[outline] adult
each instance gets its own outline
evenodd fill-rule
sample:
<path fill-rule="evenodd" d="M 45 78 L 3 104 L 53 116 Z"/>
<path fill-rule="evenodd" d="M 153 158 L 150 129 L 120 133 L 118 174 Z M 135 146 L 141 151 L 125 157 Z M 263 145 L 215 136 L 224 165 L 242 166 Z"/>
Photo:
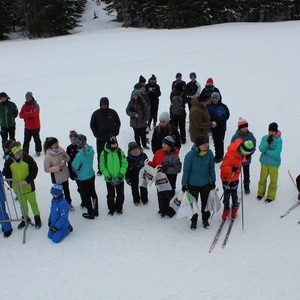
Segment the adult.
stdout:
<path fill-rule="evenodd" d="M 186 92 L 186 82 L 182 80 L 182 74 L 178 72 L 175 76 L 175 81 L 172 82 L 171 90 L 172 92 L 175 88 L 175 84 L 180 81 L 182 82 L 183 90 L 183 92 Z"/>
<path fill-rule="evenodd" d="M 97 152 L 98 170 L 97 175 L 102 175 L 101 171 L 99 167 L 99 161 L 101 152 L 104 150 L 104 146 L 107 140 L 112 136 L 118 136 L 121 124 L 121 122 L 117 112 L 109 107 L 109 99 L 106 97 L 102 97 L 100 100 L 100 108 L 93 113 L 91 117 L 90 123 L 90 127 L 93 133 L 96 138 Z"/>
<path fill-rule="evenodd" d="M 155 129 L 152 136 L 151 144 L 153 155 L 157 150 L 162 149 L 162 140 L 167 136 L 171 135 L 175 136 L 175 139 L 174 146 L 180 149 L 181 145 L 180 136 L 177 130 L 170 122 L 170 116 L 168 112 L 164 112 L 160 114 L 159 119 L 159 124 Z"/>
<path fill-rule="evenodd" d="M 24 119 L 25 126 L 24 133 L 24 137 L 23 150 L 27 155 L 29 152 L 29 145 L 32 137 L 34 139 L 35 145 L 36 156 L 40 156 L 42 149 L 42 145 L 40 137 L 40 108 L 37 102 L 33 96 L 33 92 L 27 92 L 25 95 L 26 100 L 21 109 L 19 116 L 20 118 Z"/>
<path fill-rule="evenodd" d="M 211 96 L 211 104 L 209 104 L 207 108 L 210 116 L 210 121 L 216 125 L 212 128 L 212 132 L 215 151 L 215 158 L 214 156 L 215 163 L 219 163 L 223 160 L 224 152 L 224 141 L 226 129 L 226 123 L 230 116 L 229 108 L 220 100 L 220 94 L 214 91 Z"/>
<path fill-rule="evenodd" d="M 200 83 L 196 80 L 197 77 L 195 72 L 191 72 L 190 75 L 190 77 L 191 81 L 187 83 L 186 87 L 187 101 L 189 109 L 190 111 L 191 107 L 191 102 L 194 97 L 196 97 L 200 96 L 201 91 L 201 87 Z"/>
<path fill-rule="evenodd" d="M 16 124 L 15 120 L 18 115 L 18 109 L 15 103 L 11 101 L 9 97 L 5 92 L 1 92 L 0 95 L 0 123 L 1 129 L 2 147 L 4 151 L 4 145 L 8 138 L 9 136 L 9 140 L 15 140 L 15 134 Z"/>
<path fill-rule="evenodd" d="M 220 100 L 222 100 L 222 97 L 220 92 L 218 88 L 215 87 L 213 78 L 208 78 L 206 82 L 205 86 L 202 90 L 200 94 L 201 99 L 202 98 L 206 98 L 209 102 L 210 103 L 212 93 L 214 92 L 218 92 L 220 96 Z"/>

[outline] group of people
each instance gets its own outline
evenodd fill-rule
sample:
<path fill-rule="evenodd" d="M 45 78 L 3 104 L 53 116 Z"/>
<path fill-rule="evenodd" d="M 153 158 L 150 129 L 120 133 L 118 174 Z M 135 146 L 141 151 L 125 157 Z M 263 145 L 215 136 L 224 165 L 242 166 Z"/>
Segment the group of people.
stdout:
<path fill-rule="evenodd" d="M 170 110 L 163 112 L 158 116 L 159 98 L 161 94 L 155 75 L 151 76 L 146 85 L 146 79 L 141 75 L 131 95 L 125 112 L 130 118 L 130 124 L 134 132 L 134 140 L 128 144 L 127 154 L 120 148 L 117 140 L 120 130 L 121 122 L 117 112 L 109 106 L 109 99 L 105 97 L 100 98 L 100 107 L 91 116 L 90 127 L 96 139 L 98 175 L 104 178 L 107 189 L 107 197 L 108 215 L 122 214 L 124 201 L 124 181 L 130 186 L 134 205 L 148 204 L 148 187 L 140 185 L 141 171 L 146 165 L 156 169 L 160 174 L 164 174 L 170 185 L 169 190 L 158 191 L 158 216 L 172 218 L 176 212 L 170 207 L 170 200 L 175 196 L 177 176 L 183 169 L 181 185 L 182 192 L 189 192 L 197 201 L 200 195 L 202 221 L 204 228 L 209 228 L 210 212 L 205 211 L 209 192 L 215 188 L 215 164 L 221 162 L 221 177 L 224 194 L 224 207 L 222 218 L 226 219 L 230 213 L 232 218 L 236 217 L 239 206 L 237 192 L 241 171 L 243 171 L 243 187 L 246 194 L 250 193 L 250 169 L 251 157 L 256 148 L 256 140 L 253 134 L 248 128 L 248 122 L 240 117 L 238 127 L 224 156 L 224 141 L 227 121 L 230 115 L 228 107 L 223 103 L 221 93 L 215 86 L 212 78 L 208 78 L 203 89 L 196 79 L 196 75 L 194 71 L 190 75 L 191 81 L 187 84 L 183 81 L 180 73 L 176 73 L 176 79 L 172 84 L 170 96 Z M 95 187 L 95 173 L 93 168 L 94 152 L 93 147 L 88 144 L 86 136 L 71 129 L 69 136 L 70 144 L 65 151 L 60 145 L 57 137 L 47 137 L 44 143 L 44 171 L 50 174 L 52 184 L 51 193 L 53 197 L 48 223 L 49 228 L 48 237 L 54 242 L 59 242 L 73 230 L 68 218 L 69 211 L 74 209 L 70 193 L 68 178 L 75 180 L 81 200 L 81 206 L 87 210 L 82 216 L 92 220 L 99 216 L 98 198 Z M 30 91 L 25 94 L 26 101 L 19 114 L 25 120 L 24 143 L 15 142 L 15 119 L 19 110 L 4 91 L 0 95 L 0 115 L 1 133 L 5 162 L 3 173 L 4 177 L 16 179 L 20 186 L 12 185 L 17 198 L 22 206 L 23 219 L 18 228 L 22 228 L 31 222 L 28 212 L 28 201 L 33 212 L 36 228 L 40 228 L 42 224 L 36 199 L 34 182 L 38 170 L 34 159 L 28 154 L 30 139 L 34 138 L 36 155 L 40 156 L 42 149 L 40 137 L 39 106 Z M 259 146 L 261 167 L 260 179 L 256 198 L 260 200 L 265 196 L 267 187 L 267 177 L 271 176 L 265 202 L 272 202 L 276 197 L 278 173 L 282 145 L 281 134 L 276 123 L 270 123 L 267 135 L 263 137 Z M 189 131 L 192 148 L 184 157 L 183 166 L 180 157 L 180 146 L 186 143 L 186 104 L 189 110 Z M 151 141 L 152 161 L 143 150 L 149 150 L 147 134 L 153 128 Z M 193 231 L 197 228 L 198 214 L 193 214 L 190 227 Z M 215 153 L 209 148 L 209 133 L 213 138 Z M 3 231 L 5 237 L 11 236 L 12 228 Z"/>

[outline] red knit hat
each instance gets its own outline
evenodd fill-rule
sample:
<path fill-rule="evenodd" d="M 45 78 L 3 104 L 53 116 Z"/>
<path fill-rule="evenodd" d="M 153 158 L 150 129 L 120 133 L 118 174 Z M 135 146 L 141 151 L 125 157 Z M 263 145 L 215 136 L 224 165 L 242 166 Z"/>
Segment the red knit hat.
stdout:
<path fill-rule="evenodd" d="M 206 82 L 208 84 L 213 84 L 214 82 L 212 78 L 208 78 Z"/>
<path fill-rule="evenodd" d="M 248 127 L 248 122 L 244 119 L 240 117 L 238 123 L 238 129 L 242 129 L 243 128 Z"/>

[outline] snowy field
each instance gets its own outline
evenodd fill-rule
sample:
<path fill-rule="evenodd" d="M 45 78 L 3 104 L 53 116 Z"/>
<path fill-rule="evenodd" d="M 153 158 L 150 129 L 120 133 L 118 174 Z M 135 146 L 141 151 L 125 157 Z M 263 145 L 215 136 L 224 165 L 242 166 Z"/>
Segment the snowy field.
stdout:
<path fill-rule="evenodd" d="M 158 30 L 123 28 L 102 12 L 102 7 L 90 0 L 82 25 L 73 35 L 39 40 L 16 39 L 0 43 L 1 73 L 0 90 L 5 91 L 20 109 L 25 99 L 26 90 L 32 91 L 41 108 L 41 132 L 42 142 L 48 136 L 56 136 L 65 149 L 69 143 L 68 134 L 72 128 L 88 136 L 88 143 L 95 147 L 95 140 L 89 127 L 90 116 L 99 106 L 99 99 L 103 96 L 110 98 L 110 107 L 116 109 L 122 121 L 121 132 L 118 138 L 121 148 L 127 152 L 127 143 L 133 140 L 133 131 L 129 126 L 129 118 L 125 112 L 133 86 L 142 74 L 147 80 L 155 73 L 162 91 L 159 112 L 168 111 L 170 88 L 177 72 L 182 72 L 184 81 L 189 81 L 188 74 L 195 71 L 203 88 L 207 77 L 213 77 L 231 114 L 226 135 L 226 147 L 236 129 L 239 116 L 245 118 L 258 141 L 267 133 L 268 124 L 274 121 L 279 124 L 283 141 L 282 164 L 279 170 L 279 185 L 276 201 L 269 204 L 255 200 L 260 168 L 258 150 L 254 155 L 251 167 L 251 194 L 244 197 L 245 231 L 241 225 L 241 214 L 237 218 L 225 249 L 220 249 L 225 230 L 211 255 L 208 250 L 221 219 L 220 212 L 210 220 L 211 227 L 206 231 L 199 222 L 198 230 L 191 232 L 188 219 L 158 219 L 156 215 L 158 208 L 155 186 L 150 188 L 150 203 L 146 206 L 133 206 L 129 185 L 125 187 L 124 215 L 107 217 L 106 188 L 102 177 L 95 178 L 100 204 L 100 216 L 92 221 L 83 218 L 75 183 L 71 182 L 71 193 L 76 210 L 69 215 L 74 231 L 61 244 L 53 245 L 47 238 L 47 221 L 50 205 L 50 176 L 43 171 L 44 154 L 36 159 L 39 169 L 36 185 L 43 225 L 40 231 L 30 227 L 27 232 L 27 243 L 22 246 L 22 234 L 13 223 L 13 235 L 7 239 L 0 238 L 1 276 L 1 299 L 74 299 L 127 300 L 274 299 L 299 299 L 300 273 L 299 251 L 300 247 L 300 208 L 296 209 L 285 218 L 280 219 L 280 215 L 297 201 L 297 193 L 287 173 L 288 168 L 295 177 L 300 172 L 298 129 L 300 106 L 299 76 L 300 58 L 300 22 L 227 24 L 180 30 Z M 23 141 L 23 120 L 17 119 L 17 139 Z M 189 139 L 179 154 L 182 161 L 192 145 Z M 216 164 L 217 185 L 220 189 L 219 165 Z M 100 17 L 92 21 L 94 9 Z M 181 174 L 176 184 L 180 191 Z M 30 153 L 34 155 L 33 142 Z M 147 151 L 148 156 L 152 157 L 151 151 Z"/>

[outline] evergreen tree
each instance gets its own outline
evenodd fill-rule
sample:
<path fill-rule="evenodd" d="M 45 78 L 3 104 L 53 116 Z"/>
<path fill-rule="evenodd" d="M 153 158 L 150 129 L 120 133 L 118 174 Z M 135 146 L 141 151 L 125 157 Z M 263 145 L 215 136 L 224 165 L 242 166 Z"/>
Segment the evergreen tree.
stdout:
<path fill-rule="evenodd" d="M 5 34 L 9 33 L 11 24 L 11 17 L 10 15 L 11 13 L 9 0 L 0 0 L 0 40 L 3 40 L 7 38 L 7 35 Z"/>

